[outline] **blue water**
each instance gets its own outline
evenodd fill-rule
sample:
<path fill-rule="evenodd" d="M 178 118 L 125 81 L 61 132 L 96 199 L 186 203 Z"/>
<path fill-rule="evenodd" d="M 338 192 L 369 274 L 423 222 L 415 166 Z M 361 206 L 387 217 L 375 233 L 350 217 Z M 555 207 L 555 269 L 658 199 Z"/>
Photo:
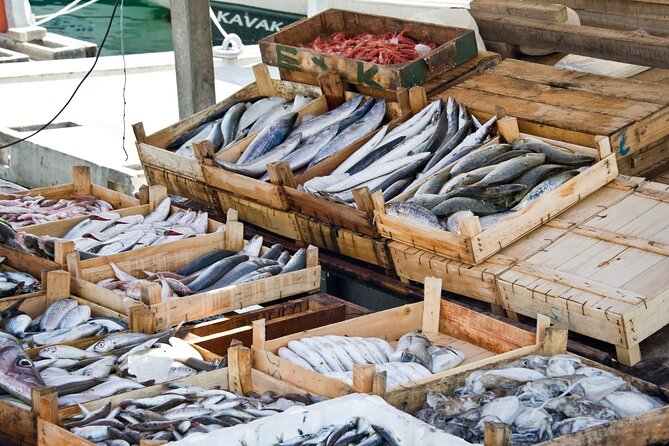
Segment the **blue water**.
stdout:
<path fill-rule="evenodd" d="M 123 15 L 123 32 L 124 49 L 126 54 L 167 51 L 172 50 L 171 29 L 167 10 L 153 5 L 146 0 L 124 0 Z M 95 43 L 99 46 L 109 22 L 115 0 L 101 0 L 96 3 L 71 14 L 56 18 L 44 25 L 51 32 Z M 121 54 L 120 9 L 119 5 L 108 37 L 101 54 L 106 55 Z M 67 0 L 30 0 L 34 14 L 39 15 L 53 13 L 71 2 Z"/>

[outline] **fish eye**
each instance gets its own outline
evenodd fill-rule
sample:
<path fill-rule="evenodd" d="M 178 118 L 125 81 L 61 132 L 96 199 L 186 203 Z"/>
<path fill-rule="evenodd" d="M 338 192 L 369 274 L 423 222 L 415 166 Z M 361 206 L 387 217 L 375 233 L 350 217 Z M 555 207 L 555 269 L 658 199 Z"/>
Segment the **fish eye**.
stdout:
<path fill-rule="evenodd" d="M 16 365 L 20 367 L 30 367 L 33 365 L 31 361 L 29 359 L 25 358 L 18 358 L 16 361 Z"/>

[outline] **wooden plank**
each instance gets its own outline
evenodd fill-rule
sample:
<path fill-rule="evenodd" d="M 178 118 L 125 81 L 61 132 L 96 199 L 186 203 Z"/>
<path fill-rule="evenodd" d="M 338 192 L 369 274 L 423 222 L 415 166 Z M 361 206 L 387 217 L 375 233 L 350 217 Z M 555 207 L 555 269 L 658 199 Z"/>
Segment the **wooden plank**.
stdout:
<path fill-rule="evenodd" d="M 422 333 L 438 333 L 440 329 L 441 296 L 442 280 L 434 277 L 425 277 L 425 290 L 422 321 Z"/>
<path fill-rule="evenodd" d="M 75 195 L 91 195 L 91 174 L 89 166 L 73 166 L 72 182 L 74 187 L 73 191 Z"/>
<path fill-rule="evenodd" d="M 473 12 L 473 16 L 476 21 L 483 39 L 521 45 L 526 45 L 542 49 L 594 57 L 634 64 L 662 68 L 669 68 L 669 51 L 666 38 L 640 35 L 601 28 L 544 22 L 540 20 Z"/>
<path fill-rule="evenodd" d="M 558 4 L 545 4 L 538 2 L 532 2 L 526 1 L 520 2 L 508 0 L 476 0 L 471 2 L 469 7 L 472 12 L 486 12 L 500 14 L 504 14 L 516 17 L 523 17 L 559 23 L 564 23 L 567 19 L 567 11 L 564 5 Z"/>
<path fill-rule="evenodd" d="M 228 356 L 229 390 L 240 395 L 246 395 L 252 390 L 251 361 L 251 350 L 246 347 L 236 346 L 228 349 Z"/>
<path fill-rule="evenodd" d="M 372 393 L 374 382 L 374 377 L 376 373 L 376 369 L 375 365 L 371 364 L 353 364 L 353 388 L 362 393 Z"/>
<path fill-rule="evenodd" d="M 485 422 L 484 427 L 484 446 L 511 446 L 512 442 L 512 436 L 511 427 L 506 424 L 494 422 Z"/>

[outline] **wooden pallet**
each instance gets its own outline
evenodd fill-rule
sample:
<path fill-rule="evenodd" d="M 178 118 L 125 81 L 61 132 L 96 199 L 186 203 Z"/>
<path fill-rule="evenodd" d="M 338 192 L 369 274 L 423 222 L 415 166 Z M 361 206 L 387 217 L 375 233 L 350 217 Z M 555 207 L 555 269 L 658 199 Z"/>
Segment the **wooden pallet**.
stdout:
<path fill-rule="evenodd" d="M 598 210 L 590 217 L 570 225 L 563 235 L 549 246 L 517 263 L 497 278 L 502 305 L 509 310 L 528 315 L 539 313 L 546 314 L 568 326 L 570 330 L 614 344 L 619 362 L 632 366 L 640 360 L 639 343 L 668 324 L 669 267 L 669 192 L 664 184 L 645 182 L 636 187 L 618 190 L 618 200 Z M 560 222 L 551 222 L 549 226 L 561 226 Z"/>
<path fill-rule="evenodd" d="M 189 333 L 184 339 L 193 344 L 220 355 L 225 356 L 232 340 L 238 340 L 248 347 L 252 346 L 252 325 L 259 324 L 264 325 L 266 339 L 273 339 L 301 331 L 323 326 L 364 315 L 369 314 L 370 310 L 335 297 L 325 293 L 319 293 L 310 296 L 268 306 L 261 309 L 239 314 L 234 314 L 221 318 L 197 324 L 187 329 Z"/>
<path fill-rule="evenodd" d="M 268 64 L 284 69 L 283 76 L 290 75 L 290 71 L 317 76 L 323 72 L 333 70 L 338 72 L 344 81 L 363 87 L 366 91 L 373 90 L 391 92 L 402 88 L 407 89 L 426 81 L 445 71 L 458 66 L 477 55 L 476 40 L 473 32 L 469 30 L 387 17 L 334 9 L 330 9 L 312 17 L 304 19 L 286 27 L 277 33 L 260 40 L 259 44 L 263 61 Z M 344 31 L 354 33 L 369 32 L 379 34 L 403 30 L 410 27 L 409 36 L 419 40 L 431 40 L 440 46 L 426 55 L 410 62 L 392 65 L 385 65 L 365 62 L 337 55 L 329 55 L 301 46 L 311 42 L 316 38 Z"/>
<path fill-rule="evenodd" d="M 631 156 L 669 135 L 669 92 L 665 85 L 631 80 L 622 80 L 508 59 L 498 65 L 443 92 L 440 96 L 445 97 L 451 96 L 466 105 L 468 109 L 481 119 L 487 119 L 496 113 L 496 107 L 503 107 L 508 114 L 518 118 L 520 131 L 589 147 L 596 147 L 596 135 L 606 136 L 619 159 Z M 636 173 L 626 171 L 624 162 L 621 166 L 621 173 L 631 175 Z"/>
<path fill-rule="evenodd" d="M 108 262 L 112 261 L 123 270 L 136 277 L 141 277 L 144 271 L 175 271 L 202 255 L 217 249 L 240 250 L 244 246 L 243 233 L 243 224 L 229 219 L 225 231 L 202 237 L 191 238 L 168 244 L 145 248 L 140 251 L 123 253 L 105 257 L 80 261 L 77 253 L 68 255 L 68 263 L 72 276 L 72 289 L 86 300 L 127 315 L 136 310 L 137 301 L 95 284 L 101 280 L 114 277 L 114 273 Z M 319 290 L 321 270 L 318 264 L 318 250 L 314 247 L 307 247 L 307 268 L 290 273 L 171 300 L 162 300 L 159 284 L 147 283 L 142 292 L 142 302 L 149 313 L 145 317 L 154 319 L 149 322 L 159 329 L 187 321 L 191 321 L 222 314 L 249 306 L 306 293 L 312 293 Z M 268 248 L 263 247 L 261 252 L 265 253 Z"/>
<path fill-rule="evenodd" d="M 23 228 L 24 232 L 39 236 L 63 237 L 66 233 L 80 222 L 89 218 L 88 216 L 84 216 L 74 218 L 41 224 Z M 163 199 L 167 198 L 167 191 L 165 187 L 161 186 L 152 186 L 147 190 L 146 199 L 141 202 L 146 204 L 138 204 L 134 206 L 120 209 L 116 212 L 122 216 L 135 215 L 149 215 Z M 53 263 L 64 269 L 68 269 L 67 256 L 75 251 L 74 242 L 60 239 L 55 241 L 54 258 Z M 194 238 L 208 240 L 215 238 L 214 234 L 223 224 L 217 221 L 210 219 L 208 221 L 207 233 Z M 179 247 L 184 240 L 175 242 L 171 242 L 160 245 L 162 249 L 166 247 Z M 128 251 L 132 255 L 144 250 L 148 250 L 153 251 L 157 246 L 149 246 L 138 250 Z M 86 267 L 87 263 L 98 259 L 81 260 L 81 267 Z M 170 214 L 183 210 L 175 206 L 171 206 Z"/>
<path fill-rule="evenodd" d="M 139 200 L 124 194 L 98 185 L 92 184 L 91 177 L 90 166 L 80 165 L 78 166 L 73 166 L 72 177 L 72 182 L 58 185 L 31 189 L 10 194 L 0 194 L 0 199 L 12 199 L 18 196 L 30 195 L 31 196 L 41 196 L 47 199 L 68 199 L 77 196 L 93 196 L 106 201 L 112 205 L 115 209 L 122 209 L 137 206 L 140 204 Z M 34 225 L 23 227 L 17 230 L 23 231 L 30 230 Z"/>
<path fill-rule="evenodd" d="M 477 215 L 462 222 L 460 234 L 418 225 L 408 220 L 386 214 L 382 193 L 374 193 L 375 222 L 378 232 L 384 237 L 430 251 L 464 263 L 477 265 L 484 261 L 552 218 L 580 201 L 615 178 L 618 172 L 615 157 L 611 152 L 608 142 L 605 138 L 598 139 L 599 147 L 594 149 L 545 138 L 540 138 L 549 143 L 575 152 L 589 154 L 598 161 L 586 170 L 529 205 L 488 229 L 482 231 Z M 518 120 L 506 116 L 498 121 L 498 127 L 505 141 L 513 141 L 520 137 L 531 136 L 518 132 Z M 411 189 L 402 193 L 391 201 L 403 201 L 422 184 L 429 179 L 426 178 Z M 498 137 L 492 140 L 490 144 L 498 143 L 502 140 Z"/>
<path fill-rule="evenodd" d="M 297 387 L 262 374 L 252 369 L 250 363 L 250 350 L 245 347 L 237 346 L 231 348 L 228 367 L 176 380 L 173 382 L 182 384 L 208 388 L 214 386 L 242 395 L 248 394 L 253 392 L 262 393 L 269 391 L 277 393 L 306 393 L 303 389 Z M 95 444 L 77 436 L 59 425 L 79 412 L 78 407 L 77 409 L 53 414 L 46 413 L 36 417 L 37 425 L 37 444 L 43 446 L 57 444 L 69 446 L 91 446 Z M 83 404 L 86 409 L 95 410 L 109 403 L 115 408 L 124 400 L 150 397 L 160 395 L 165 389 L 164 384 L 147 387 Z"/>
<path fill-rule="evenodd" d="M 206 205 L 210 208 L 225 212 L 216 194 L 216 189 L 229 190 L 238 196 L 254 199 L 271 199 L 275 209 L 288 209 L 279 191 L 270 183 L 256 181 L 250 183 L 251 178 L 225 171 L 217 167 L 212 167 L 210 171 L 203 169 L 200 160 L 181 157 L 165 149 L 174 138 L 195 128 L 203 121 L 221 111 L 235 102 L 260 96 L 279 96 L 291 100 L 298 94 L 313 97 L 320 96 L 320 88 L 287 81 L 271 79 L 266 66 L 258 65 L 254 67 L 256 82 L 248 85 L 226 99 L 194 115 L 147 136 L 142 123 L 135 124 L 133 128 L 137 142 L 138 153 L 149 184 L 166 186 L 170 194 L 194 199 Z M 236 150 L 224 149 L 217 155 L 227 159 L 247 147 L 254 135 L 240 142 Z"/>
<path fill-rule="evenodd" d="M 441 280 L 429 277 L 426 281 L 424 302 L 403 306 L 323 327 L 272 340 L 265 339 L 259 327 L 253 326 L 258 335 L 254 335 L 253 354 L 253 367 L 271 376 L 275 376 L 320 395 L 331 397 L 357 392 L 384 394 L 389 391 L 376 375 L 374 365 L 354 366 L 354 387 L 350 386 L 339 380 L 308 370 L 277 356 L 278 349 L 287 345 L 289 341 L 311 336 L 332 335 L 379 337 L 393 343 L 406 333 L 419 330 L 439 345 L 449 345 L 465 353 L 465 360 L 457 367 L 402 386 L 410 387 L 425 382 L 437 381 L 460 371 L 475 368 L 481 362 L 488 362 L 490 358 L 516 350 L 526 351 L 536 341 L 533 334 L 500 321 L 441 299 Z M 548 322 L 548 318 L 540 318 L 539 325 Z"/>
<path fill-rule="evenodd" d="M 537 444 L 543 446 L 606 446 L 616 444 L 634 446 L 640 446 L 659 443 L 669 440 L 669 406 L 664 406 L 636 416 L 611 422 L 607 424 Z M 387 402 L 399 409 L 412 414 L 423 408 L 428 391 L 435 391 L 447 395 L 463 385 L 466 379 L 474 370 L 470 369 L 444 378 L 440 380 L 422 384 L 406 389 L 400 389 L 386 393 L 385 398 Z M 491 358 L 475 370 L 489 370 L 524 356 L 532 354 L 553 355 L 566 353 L 567 339 L 567 330 L 562 328 L 549 327 L 543 332 L 538 332 L 536 344 L 519 351 L 513 351 Z M 663 399 L 667 398 L 666 391 L 652 384 L 585 358 L 579 357 L 583 364 L 602 369 L 615 374 L 626 380 L 643 392 Z M 510 434 L 507 442 L 499 441 L 502 433 L 508 430 L 508 426 L 487 423 L 484 444 L 488 446 L 501 446 L 510 444 Z"/>

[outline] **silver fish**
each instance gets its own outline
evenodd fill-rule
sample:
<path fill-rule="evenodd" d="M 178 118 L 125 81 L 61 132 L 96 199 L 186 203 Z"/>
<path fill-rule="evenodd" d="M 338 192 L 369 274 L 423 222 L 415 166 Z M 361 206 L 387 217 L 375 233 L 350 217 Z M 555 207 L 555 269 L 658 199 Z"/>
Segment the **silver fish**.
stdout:
<path fill-rule="evenodd" d="M 3 353 L 0 357 L 0 388 L 10 394 L 27 403 L 31 402 L 32 388 L 45 385 L 33 363 L 23 349 L 19 341 L 14 337 L 5 333 L 0 333 L 0 349 Z"/>

